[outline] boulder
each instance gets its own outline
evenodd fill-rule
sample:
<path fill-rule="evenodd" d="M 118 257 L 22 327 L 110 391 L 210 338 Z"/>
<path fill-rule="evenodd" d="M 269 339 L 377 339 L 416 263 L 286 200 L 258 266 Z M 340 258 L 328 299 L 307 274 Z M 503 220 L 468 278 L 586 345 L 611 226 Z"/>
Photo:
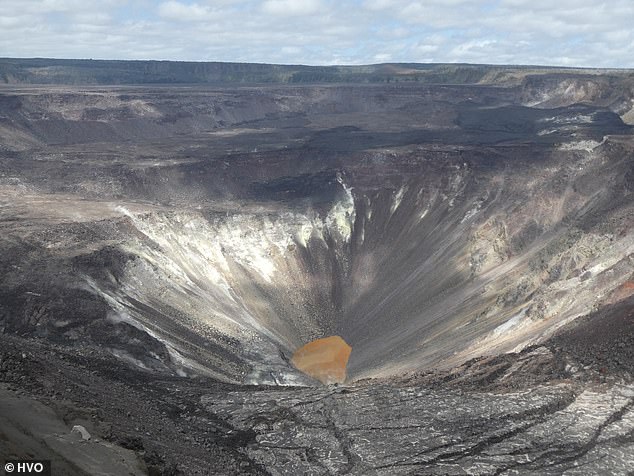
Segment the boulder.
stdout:
<path fill-rule="evenodd" d="M 74 425 L 71 431 L 71 434 L 80 436 L 82 440 L 86 441 L 90 440 L 91 436 L 84 426 L 80 425 Z"/>

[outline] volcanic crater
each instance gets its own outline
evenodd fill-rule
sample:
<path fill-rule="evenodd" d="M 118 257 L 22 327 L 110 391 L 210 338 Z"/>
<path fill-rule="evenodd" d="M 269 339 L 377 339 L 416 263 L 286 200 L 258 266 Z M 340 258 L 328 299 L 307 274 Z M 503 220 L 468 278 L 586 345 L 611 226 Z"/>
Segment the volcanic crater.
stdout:
<path fill-rule="evenodd" d="M 3 62 L 15 83 L 0 85 L 0 263 L 0 323 L 2 392 L 19 391 L 64 415 L 64 423 L 81 420 L 130 460 L 128 471 L 217 472 L 221 474 L 457 474 L 478 467 L 482 474 L 560 473 L 573 462 L 623 475 L 633 461 L 632 302 L 634 275 L 634 146 L 631 123 L 634 83 L 630 72 L 597 72 L 520 68 L 474 67 L 467 82 L 459 67 L 446 67 L 442 81 L 425 69 L 409 81 L 384 83 L 381 71 L 363 81 L 342 75 L 335 84 L 239 84 L 204 82 L 189 85 L 105 84 L 99 68 L 75 84 L 63 84 L 73 73 L 38 77 L 57 84 L 33 85 L 28 73 L 39 65 Z M 301 371 L 296 351 L 311 341 L 338 335 L 347 346 L 336 347 L 338 373 L 314 378 Z M 33 443 L 40 454 L 51 456 L 71 474 L 92 473 L 94 461 L 58 439 L 56 444 Z M 13 433 L 0 443 L 3 453 L 20 456 L 15 442 L 22 422 L 4 413 L 1 420 Z M 545 439 L 552 425 L 575 421 L 577 440 Z M 172 442 L 176 434 L 188 434 L 189 448 Z M 395 444 L 375 452 L 388 433 Z M 593 343 L 593 336 L 606 325 L 612 330 Z"/>

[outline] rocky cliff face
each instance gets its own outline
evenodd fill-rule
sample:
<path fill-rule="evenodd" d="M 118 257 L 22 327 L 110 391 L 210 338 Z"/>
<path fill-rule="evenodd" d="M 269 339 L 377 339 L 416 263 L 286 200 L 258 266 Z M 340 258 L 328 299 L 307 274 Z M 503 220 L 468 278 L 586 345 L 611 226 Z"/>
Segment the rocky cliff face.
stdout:
<path fill-rule="evenodd" d="M 256 426 L 260 418 L 274 418 L 276 410 L 260 414 L 260 399 L 281 400 L 279 411 L 293 420 L 313 418 L 291 409 L 296 399 L 324 399 L 324 407 L 305 410 L 310 414 L 331 412 L 323 437 L 311 435 L 302 445 L 321 448 L 312 458 L 329 471 L 407 470 L 445 461 L 461 449 L 442 446 L 458 422 L 439 431 L 433 452 L 371 459 L 361 440 L 376 438 L 355 433 L 355 423 L 347 417 L 354 408 L 368 408 L 374 391 L 359 380 L 383 378 L 375 394 L 395 401 L 413 415 L 443 396 L 445 386 L 491 391 L 511 388 L 528 373 L 536 386 L 574 377 L 586 381 L 614 374 L 626 380 L 611 411 L 623 418 L 631 412 L 628 366 L 588 357 L 590 336 L 607 321 L 623 331 L 605 335 L 600 347 L 610 349 L 610 335 L 628 340 L 634 263 L 634 149 L 628 117 L 631 97 L 627 75 L 605 76 L 584 73 L 534 76 L 523 74 L 499 84 L 486 75 L 488 84 L 446 85 L 365 85 L 178 87 L 3 87 L 0 91 L 0 263 L 0 329 L 6 340 L 86 359 L 86 369 L 106 361 L 113 375 L 124 370 L 186 386 L 207 378 L 225 396 L 227 387 L 216 383 L 313 386 L 317 384 L 291 366 L 292 353 L 309 340 L 339 334 L 352 346 L 347 378 L 356 395 L 340 397 L 323 388 L 287 397 L 232 387 L 237 394 L 215 408 L 199 392 L 200 411 L 211 412 L 246 439 L 231 443 L 239 447 L 253 436 L 259 444 L 243 454 L 268 471 L 279 467 L 270 458 L 290 443 L 274 428 Z M 562 387 L 535 390 L 545 408 L 528 411 L 529 442 L 540 441 L 549 412 L 566 422 L 576 410 L 593 413 L 595 393 L 580 394 L 582 384 L 567 382 Z M 484 441 L 471 440 L 461 469 L 473 464 L 501 471 L 524 466 L 523 458 L 482 459 L 480 450 L 513 438 L 520 427 L 502 435 L 494 424 Z M 411 408 L 404 403 L 423 385 L 440 387 L 438 396 L 425 391 Z M 299 472 L 302 449 L 295 449 L 286 469 Z M 476 397 L 455 403 L 490 414 Z M 518 396 L 497 423 L 508 429 L 508 415 L 523 397 Z M 560 466 L 574 456 L 563 450 L 552 455 Z M 326 451 L 342 452 L 338 462 L 324 463 Z M 406 440 L 417 425 L 406 423 L 398 435 Z M 590 424 L 588 446 L 598 443 Z M 613 427 L 618 440 L 630 430 Z M 242 414 L 231 406 L 245 398 Z M 616 350 L 618 362 L 630 354 Z M 409 389 L 394 390 L 396 380 Z M 579 448 L 579 459 L 592 452 Z"/>

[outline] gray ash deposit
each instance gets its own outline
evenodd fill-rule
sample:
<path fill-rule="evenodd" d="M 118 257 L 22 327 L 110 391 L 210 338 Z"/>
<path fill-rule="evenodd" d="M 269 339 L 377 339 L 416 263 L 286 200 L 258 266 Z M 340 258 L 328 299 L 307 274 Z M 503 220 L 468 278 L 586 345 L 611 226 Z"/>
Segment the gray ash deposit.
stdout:
<path fill-rule="evenodd" d="M 244 85 L 225 81 L 222 65 L 210 66 L 189 85 L 145 85 L 130 63 L 123 77 L 109 82 L 90 66 L 72 82 L 74 63 L 47 70 L 45 64 L 0 60 L 0 94 L 0 392 L 0 456 L 42 455 L 70 474 L 121 474 L 174 474 L 627 474 L 634 463 L 633 309 L 634 283 L 634 142 L 631 128 L 634 86 L 631 73 L 473 66 L 467 82 L 460 66 L 420 70 L 410 81 L 393 83 L 380 71 L 364 79 L 342 67 L 332 84 L 286 84 L 273 69 L 244 67 Z M 290 358 L 302 345 L 324 336 L 341 336 L 352 348 L 344 386 L 326 387 L 295 369 Z M 62 432 L 82 424 L 93 437 L 82 446 Z M 35 412 L 44 423 L 40 429 L 27 412 Z"/>

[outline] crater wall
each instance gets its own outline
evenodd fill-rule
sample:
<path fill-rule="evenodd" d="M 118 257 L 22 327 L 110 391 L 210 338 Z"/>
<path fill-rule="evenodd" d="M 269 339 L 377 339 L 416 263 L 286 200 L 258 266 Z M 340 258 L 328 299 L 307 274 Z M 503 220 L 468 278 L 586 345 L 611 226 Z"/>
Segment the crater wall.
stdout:
<path fill-rule="evenodd" d="M 73 346 L 101 346 L 128 364 L 154 372 L 209 376 L 229 382 L 268 384 L 312 384 L 288 362 L 296 349 L 319 337 L 340 334 L 352 347 L 347 374 L 350 380 L 456 365 L 477 356 L 515 351 L 542 341 L 563 325 L 614 301 L 615 291 L 633 279 L 632 189 L 633 159 L 630 127 L 594 93 L 579 98 L 587 102 L 529 105 L 518 89 L 491 85 L 323 86 L 294 87 L 109 89 L 85 88 L 49 91 L 44 88 L 6 89 L 2 96 L 2 155 L 0 185 L 3 267 L 0 325 L 3 332 L 39 336 Z"/>

